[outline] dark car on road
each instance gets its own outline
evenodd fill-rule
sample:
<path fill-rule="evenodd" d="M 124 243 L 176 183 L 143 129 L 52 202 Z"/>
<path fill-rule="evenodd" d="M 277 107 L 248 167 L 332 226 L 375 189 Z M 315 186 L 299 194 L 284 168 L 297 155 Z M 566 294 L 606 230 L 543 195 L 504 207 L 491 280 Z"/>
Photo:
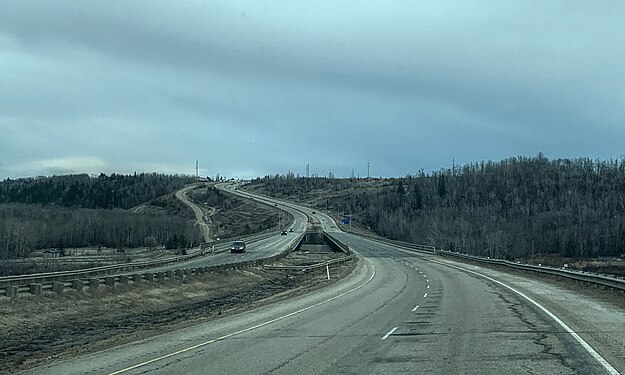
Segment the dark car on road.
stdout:
<path fill-rule="evenodd" d="M 242 253 L 246 252 L 246 244 L 244 241 L 240 240 L 238 241 L 234 241 L 231 246 L 231 253 Z"/>

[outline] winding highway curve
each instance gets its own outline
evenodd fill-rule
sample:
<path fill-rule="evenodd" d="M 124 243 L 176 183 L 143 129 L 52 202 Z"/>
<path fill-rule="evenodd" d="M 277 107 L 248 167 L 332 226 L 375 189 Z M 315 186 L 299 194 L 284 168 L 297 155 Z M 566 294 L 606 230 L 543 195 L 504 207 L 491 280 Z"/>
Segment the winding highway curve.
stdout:
<path fill-rule="evenodd" d="M 196 222 L 200 228 L 204 242 L 209 242 L 213 241 L 211 234 L 211 229 L 209 225 L 205 222 L 204 218 L 205 214 L 203 210 L 197 205 L 191 201 L 187 198 L 186 193 L 193 188 L 197 187 L 197 185 L 191 185 L 179 190 L 175 193 L 177 198 L 186 205 L 191 208 L 196 218 Z"/>
<path fill-rule="evenodd" d="M 340 232 L 330 217 L 316 212 L 319 222 L 341 240 L 348 243 L 360 258 L 357 268 L 350 276 L 321 290 L 229 317 L 96 353 L 66 362 L 53 363 L 29 372 L 37 374 L 422 374 L 623 374 L 625 370 L 625 314 L 615 307 L 540 281 L 452 261 L 427 254 L 408 251 L 351 234 Z M 312 215 L 309 208 L 257 196 L 253 199 L 268 201 L 290 210 L 296 215 L 297 231 L 303 230 L 302 211 Z M 223 185 L 219 187 L 250 198 L 251 194 Z"/>

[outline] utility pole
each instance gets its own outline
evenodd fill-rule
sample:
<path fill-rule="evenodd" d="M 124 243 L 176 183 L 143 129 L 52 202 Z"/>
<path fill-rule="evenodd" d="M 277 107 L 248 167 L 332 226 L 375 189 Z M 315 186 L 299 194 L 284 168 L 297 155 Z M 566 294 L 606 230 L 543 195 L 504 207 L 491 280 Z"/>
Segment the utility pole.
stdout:
<path fill-rule="evenodd" d="M 306 178 L 309 178 L 309 173 L 310 165 L 311 164 L 307 163 L 306 168 Z"/>
<path fill-rule="evenodd" d="M 196 180 L 199 180 L 199 160 L 196 160 Z"/>
<path fill-rule="evenodd" d="M 367 162 L 367 180 L 371 179 L 370 178 L 370 162 Z"/>

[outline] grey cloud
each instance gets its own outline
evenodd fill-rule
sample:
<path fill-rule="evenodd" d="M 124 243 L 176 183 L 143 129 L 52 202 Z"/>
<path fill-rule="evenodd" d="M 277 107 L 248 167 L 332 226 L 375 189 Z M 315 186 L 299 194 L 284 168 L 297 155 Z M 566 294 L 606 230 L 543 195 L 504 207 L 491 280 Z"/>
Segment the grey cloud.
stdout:
<path fill-rule="evenodd" d="M 113 2 L 14 2 L 2 5 L 0 24 L 0 130 L 7 135 L 0 140 L 0 176 L 23 174 L 19 167 L 34 161 L 97 157 L 108 168 L 185 168 L 191 174 L 195 158 L 201 160 L 206 172 L 263 174 L 302 169 L 308 161 L 323 174 L 346 175 L 372 161 L 381 175 L 401 175 L 448 166 L 452 157 L 464 162 L 543 152 L 550 156 L 586 156 L 607 158 L 620 155 L 624 116 L 620 103 L 624 102 L 625 32 L 621 26 L 625 7 L 620 1 L 606 1 L 600 5 L 574 1 L 536 2 L 451 1 L 391 2 L 279 2 L 264 4 L 242 1 L 193 3 Z"/>

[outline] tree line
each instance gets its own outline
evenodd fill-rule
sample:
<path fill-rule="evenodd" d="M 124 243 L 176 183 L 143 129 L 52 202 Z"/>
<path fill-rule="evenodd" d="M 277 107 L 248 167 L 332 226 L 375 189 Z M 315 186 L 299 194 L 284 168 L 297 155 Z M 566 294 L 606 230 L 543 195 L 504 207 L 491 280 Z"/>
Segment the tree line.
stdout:
<path fill-rule="evenodd" d="M 179 248 L 200 243 L 200 234 L 190 217 L 179 213 L 180 205 L 171 193 L 192 181 L 191 177 L 144 173 L 131 175 L 116 175 L 92 177 L 85 175 L 75 175 L 6 180 L 0 182 L 0 259 L 24 257 L 34 250 L 48 248 L 69 248 L 91 246 L 111 247 L 119 249 L 144 246 L 151 247 L 162 245 L 168 248 Z M 135 213 L 128 209 L 150 201 L 152 209 Z"/>
<path fill-rule="evenodd" d="M 267 176 L 253 181 L 253 187 L 264 190 L 268 195 L 301 198 L 323 189 L 325 198 L 317 202 L 318 208 L 340 207 L 355 220 L 386 237 L 418 243 L 428 243 L 440 248 L 478 255 L 509 259 L 514 259 L 541 254 L 558 254 L 568 257 L 620 256 L 625 253 L 625 160 L 559 159 L 551 160 L 540 154 L 535 157 L 515 157 L 496 162 L 481 162 L 428 173 L 423 171 L 401 178 L 365 182 L 351 179 L 307 178 L 295 178 L 291 176 Z"/>
<path fill-rule="evenodd" d="M 146 246 L 151 247 L 162 245 L 171 248 L 180 248 L 201 242 L 197 229 L 186 219 L 175 216 L 155 214 L 134 214 L 122 209 L 109 210 L 30 205 L 13 203 L 0 205 L 0 258 L 14 258 L 25 257 L 33 250 L 47 248 L 56 248 L 60 249 L 93 246 L 98 246 L 120 249 Z"/>
<path fill-rule="evenodd" d="M 56 205 L 64 207 L 97 208 L 107 209 L 120 208 L 127 209 L 181 188 L 187 184 L 193 182 L 193 177 L 178 175 L 169 175 L 153 173 L 143 173 L 130 175 L 114 174 L 108 176 L 102 173 L 97 177 L 92 177 L 86 174 L 66 175 L 61 176 L 26 178 L 13 180 L 9 179 L 0 182 L 0 203 L 17 203 L 51 205 Z"/>

